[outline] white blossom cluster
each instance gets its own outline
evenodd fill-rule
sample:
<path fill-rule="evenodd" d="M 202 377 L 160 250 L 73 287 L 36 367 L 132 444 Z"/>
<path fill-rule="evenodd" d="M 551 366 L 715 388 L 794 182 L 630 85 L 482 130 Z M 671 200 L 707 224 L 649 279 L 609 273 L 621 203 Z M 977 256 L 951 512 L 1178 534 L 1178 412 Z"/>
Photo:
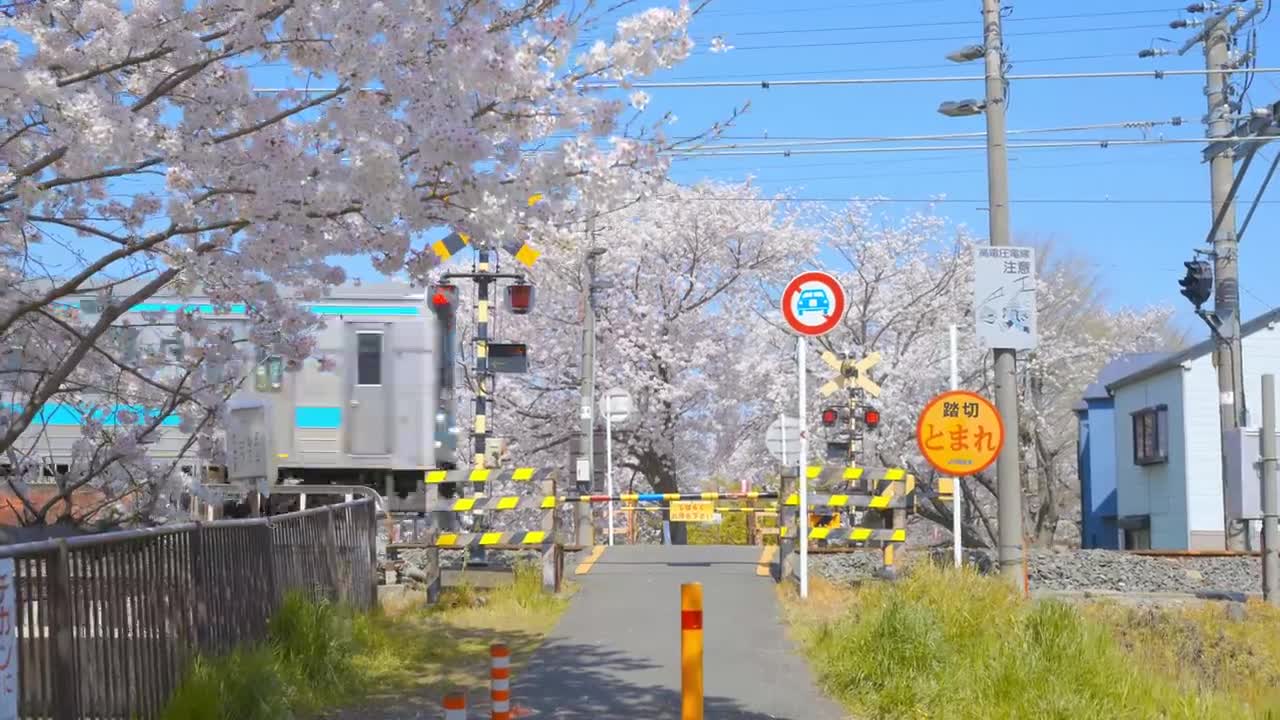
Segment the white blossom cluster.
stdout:
<path fill-rule="evenodd" d="M 421 237 L 428 230 L 446 226 L 492 243 L 558 225 L 566 203 L 586 190 L 619 205 L 646 193 L 666 170 L 654 142 L 614 135 L 623 100 L 589 86 L 604 80 L 623 83 L 677 63 L 690 53 L 688 5 L 644 10 L 619 21 L 612 35 L 576 52 L 577 33 L 607 10 L 593 2 L 568 6 L 536 0 L 234 0 L 44 0 L 10 3 L 0 13 L 0 332 L 6 356 L 0 412 L 0 446 L 12 490 L 22 498 L 29 482 L 50 479 L 40 413 L 55 407 L 85 416 L 70 464 L 51 471 L 63 494 L 92 487 L 112 506 L 126 500 L 154 515 L 185 481 L 179 460 L 155 458 L 150 450 L 174 416 L 193 439 L 183 453 L 213 459 L 218 419 L 251 343 L 298 365 L 311 355 L 317 319 L 299 307 L 347 279 L 340 258 L 367 255 L 383 273 L 425 277 L 437 262 Z M 131 355 L 118 321 L 124 310 L 157 296 L 202 295 L 221 308 L 240 303 L 251 309 L 249 336 L 233 338 L 200 313 L 158 313 L 145 322 L 185 337 L 179 357 L 145 349 Z M 101 314 L 76 313 L 74 300 L 96 298 Z M 46 520 L 54 501 L 26 509 L 34 522 Z M 287 92 L 262 92 L 260 86 L 284 84 Z M 536 208 L 526 206 L 534 192 L 546 198 Z"/>

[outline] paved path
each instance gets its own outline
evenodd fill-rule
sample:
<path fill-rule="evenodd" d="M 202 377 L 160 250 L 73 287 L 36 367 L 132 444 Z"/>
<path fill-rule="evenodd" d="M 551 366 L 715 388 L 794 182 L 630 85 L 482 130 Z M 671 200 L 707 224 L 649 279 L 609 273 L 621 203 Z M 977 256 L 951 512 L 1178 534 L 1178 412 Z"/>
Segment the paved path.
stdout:
<path fill-rule="evenodd" d="M 847 716 L 815 688 L 810 671 L 786 638 L 772 578 L 757 576 L 760 547 L 653 546 L 618 546 L 605 551 L 586 574 L 575 578 L 582 586 L 560 623 L 514 681 L 513 701 L 531 711 L 521 717 L 563 720 L 680 720 L 679 622 L 679 586 L 686 581 L 703 583 L 705 720 L 841 720 Z"/>

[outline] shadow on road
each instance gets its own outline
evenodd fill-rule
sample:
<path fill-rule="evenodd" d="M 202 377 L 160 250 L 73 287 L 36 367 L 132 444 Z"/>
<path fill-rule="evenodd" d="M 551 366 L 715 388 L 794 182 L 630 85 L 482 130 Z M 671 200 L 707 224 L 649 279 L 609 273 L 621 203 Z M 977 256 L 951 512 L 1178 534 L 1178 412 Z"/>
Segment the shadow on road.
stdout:
<path fill-rule="evenodd" d="M 526 711 L 517 717 L 573 720 L 615 718 L 630 720 L 679 720 L 681 716 L 681 694 L 669 686 L 679 687 L 679 667 L 665 668 L 651 662 L 638 660 L 618 652 L 587 645 L 551 641 L 537 652 L 538 667 L 530 667 L 514 679 L 513 706 Z M 710 720 L 801 720 L 802 715 L 795 717 L 767 714 L 746 709 L 734 698 L 707 696 L 704 702 L 704 716 Z M 653 684 L 623 680 L 618 675 L 652 676 Z"/>

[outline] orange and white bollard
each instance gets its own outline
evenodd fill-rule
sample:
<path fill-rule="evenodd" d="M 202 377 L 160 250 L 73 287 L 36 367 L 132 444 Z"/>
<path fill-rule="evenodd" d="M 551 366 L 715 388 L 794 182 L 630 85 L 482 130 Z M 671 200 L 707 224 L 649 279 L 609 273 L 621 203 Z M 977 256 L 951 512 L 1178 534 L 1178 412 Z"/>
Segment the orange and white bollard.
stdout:
<path fill-rule="evenodd" d="M 702 587 L 700 583 L 687 583 L 681 585 L 681 638 L 682 720 L 703 720 L 704 704 L 703 669 L 703 608 Z"/>
<path fill-rule="evenodd" d="M 510 650 L 505 644 L 493 644 L 490 649 L 491 661 L 491 692 L 492 720 L 511 720 L 510 691 Z"/>
<path fill-rule="evenodd" d="M 464 693 L 454 692 L 446 695 L 443 702 L 444 714 L 444 720 L 466 720 L 466 698 Z"/>

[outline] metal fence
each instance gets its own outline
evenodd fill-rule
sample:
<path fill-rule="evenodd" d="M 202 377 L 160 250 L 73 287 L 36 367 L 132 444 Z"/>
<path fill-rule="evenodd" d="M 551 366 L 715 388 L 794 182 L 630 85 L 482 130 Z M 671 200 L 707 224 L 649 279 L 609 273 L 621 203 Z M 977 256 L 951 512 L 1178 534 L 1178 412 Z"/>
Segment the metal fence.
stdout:
<path fill-rule="evenodd" d="M 361 500 L 265 518 L 194 523 L 0 547 L 0 557 L 14 557 L 19 661 L 19 717 L 76 720 L 83 718 L 152 718 L 158 716 L 196 653 L 216 654 L 264 639 L 269 618 L 289 590 L 368 609 L 376 603 L 376 508 L 373 500 Z"/>

